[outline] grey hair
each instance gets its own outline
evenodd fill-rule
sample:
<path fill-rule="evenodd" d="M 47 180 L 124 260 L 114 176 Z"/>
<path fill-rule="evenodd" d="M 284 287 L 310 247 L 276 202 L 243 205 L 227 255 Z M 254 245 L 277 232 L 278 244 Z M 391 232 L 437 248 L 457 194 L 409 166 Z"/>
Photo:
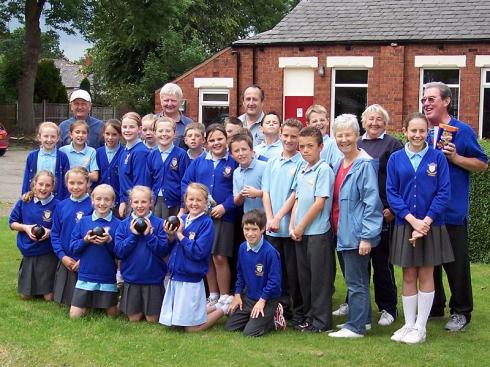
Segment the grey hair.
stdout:
<path fill-rule="evenodd" d="M 164 95 L 168 95 L 177 97 L 180 101 L 183 97 L 183 92 L 181 88 L 177 84 L 173 83 L 167 83 L 161 88 L 160 93 L 160 97 L 161 99 Z"/>
<path fill-rule="evenodd" d="M 430 82 L 424 85 L 424 89 L 435 88 L 439 89 L 440 93 L 442 99 L 450 98 L 452 101 L 452 94 L 451 90 L 445 83 L 441 82 Z"/>
<path fill-rule="evenodd" d="M 359 135 L 360 131 L 358 120 L 356 116 L 352 114 L 341 114 L 335 118 L 332 128 L 334 137 L 338 129 L 346 129 L 350 128 L 351 129 Z"/>
<path fill-rule="evenodd" d="M 378 104 L 374 104 L 369 106 L 364 110 L 364 111 L 361 116 L 361 120 L 363 127 L 366 122 L 369 115 L 373 113 L 376 113 L 382 115 L 383 117 L 384 122 L 385 126 L 389 123 L 389 116 L 388 112 L 380 105 Z"/>

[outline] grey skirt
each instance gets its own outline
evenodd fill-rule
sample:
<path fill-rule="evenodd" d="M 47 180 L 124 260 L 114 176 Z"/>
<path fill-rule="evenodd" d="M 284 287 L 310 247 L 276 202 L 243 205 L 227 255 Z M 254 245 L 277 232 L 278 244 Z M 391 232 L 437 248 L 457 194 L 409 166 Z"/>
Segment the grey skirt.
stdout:
<path fill-rule="evenodd" d="M 95 308 L 106 309 L 112 307 L 116 305 L 118 300 L 118 292 L 100 291 L 89 291 L 77 288 L 75 288 L 72 299 L 72 306 L 83 308 Z"/>
<path fill-rule="evenodd" d="M 221 219 L 213 219 L 213 223 L 215 228 L 215 233 L 212 250 L 212 255 L 219 255 L 229 257 L 234 257 L 234 224 L 225 221 Z"/>
<path fill-rule="evenodd" d="M 454 257 L 448 233 L 445 226 L 432 226 L 427 236 L 417 239 L 415 247 L 408 241 L 412 235 L 413 228 L 408 224 L 404 225 L 397 225 L 394 230 L 390 250 L 390 260 L 392 264 L 404 267 L 411 267 L 434 266 L 454 261 Z"/>
<path fill-rule="evenodd" d="M 120 302 L 120 310 L 125 314 L 129 316 L 142 313 L 146 316 L 159 316 L 161 310 L 163 298 L 165 293 L 165 289 L 163 285 L 143 285 L 124 283 L 122 290 Z"/>
<path fill-rule="evenodd" d="M 57 269 L 55 276 L 54 285 L 54 301 L 61 304 L 68 305 L 72 305 L 72 298 L 77 280 L 78 280 L 78 272 L 74 272 L 70 271 L 65 267 L 61 261 L 59 261 Z"/>
<path fill-rule="evenodd" d="M 18 293 L 28 297 L 45 295 L 53 292 L 53 288 L 56 269 L 58 261 L 54 253 L 50 253 L 40 256 L 27 256 L 22 258 L 18 273 Z"/>

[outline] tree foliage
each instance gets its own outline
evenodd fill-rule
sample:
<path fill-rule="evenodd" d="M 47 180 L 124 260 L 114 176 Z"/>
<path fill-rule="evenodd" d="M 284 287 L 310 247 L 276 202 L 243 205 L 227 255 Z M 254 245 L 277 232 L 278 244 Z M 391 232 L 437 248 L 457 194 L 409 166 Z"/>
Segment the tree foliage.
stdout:
<path fill-rule="evenodd" d="M 91 84 L 88 78 L 86 77 L 82 79 L 80 83 L 79 88 L 86 91 L 90 94 L 91 92 Z"/>
<path fill-rule="evenodd" d="M 35 87 L 34 102 L 39 103 L 43 101 L 54 103 L 67 103 L 68 99 L 66 89 L 62 82 L 60 71 L 55 65 L 53 59 L 43 59 L 39 61 L 38 70 L 36 77 Z"/>

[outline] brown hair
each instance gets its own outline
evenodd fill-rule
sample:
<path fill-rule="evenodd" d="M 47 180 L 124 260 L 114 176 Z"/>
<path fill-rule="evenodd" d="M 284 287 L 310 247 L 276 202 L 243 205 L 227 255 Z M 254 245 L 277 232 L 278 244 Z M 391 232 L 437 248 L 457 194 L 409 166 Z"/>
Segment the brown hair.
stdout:
<path fill-rule="evenodd" d="M 82 126 L 86 128 L 87 132 L 89 132 L 89 127 L 85 120 L 76 120 L 70 125 L 69 130 L 71 134 L 75 129 L 76 128 Z"/>
<path fill-rule="evenodd" d="M 241 120 L 237 117 L 235 116 L 229 116 L 225 118 L 224 117 L 223 124 L 225 126 L 228 124 L 236 125 L 241 127 L 243 124 Z"/>
<path fill-rule="evenodd" d="M 421 119 L 425 121 L 428 127 L 430 126 L 427 118 L 424 114 L 419 112 L 416 112 L 411 114 L 406 117 L 403 123 L 403 127 L 405 130 L 408 129 L 409 124 L 412 120 L 417 119 Z"/>
<path fill-rule="evenodd" d="M 141 127 L 141 116 L 136 112 L 127 112 L 129 113 L 124 114 L 121 119 L 121 122 L 125 120 L 125 119 L 129 119 L 132 120 L 137 123 L 138 126 Z"/>
<path fill-rule="evenodd" d="M 309 126 L 302 129 L 299 134 L 299 137 L 311 137 L 315 138 L 315 139 L 318 144 L 322 144 L 323 142 L 323 137 L 321 132 L 318 128 L 311 126 Z"/>
<path fill-rule="evenodd" d="M 298 120 L 294 118 L 290 118 L 286 120 L 285 120 L 282 125 L 281 128 L 285 127 L 286 126 L 294 128 L 297 128 L 299 132 L 300 131 L 303 129 L 303 124 Z"/>
<path fill-rule="evenodd" d="M 264 211 L 260 209 L 254 209 L 247 212 L 243 215 L 242 222 L 242 228 L 247 224 L 257 225 L 261 230 L 265 228 L 266 224 L 266 216 Z"/>
<path fill-rule="evenodd" d="M 228 142 L 228 147 L 231 152 L 231 147 L 233 143 L 245 141 L 252 151 L 253 149 L 253 140 L 249 135 L 242 132 L 240 132 L 231 136 Z"/>
<path fill-rule="evenodd" d="M 193 122 L 187 125 L 186 126 L 184 132 L 184 137 L 187 135 L 188 131 L 193 130 L 197 130 L 202 135 L 203 139 L 205 135 L 205 130 L 204 125 L 200 123 Z"/>
<path fill-rule="evenodd" d="M 225 138 L 227 138 L 227 134 L 223 124 L 218 123 L 214 123 L 210 125 L 209 125 L 206 130 L 206 140 L 209 139 L 210 135 L 215 132 L 218 131 L 224 134 Z"/>
<path fill-rule="evenodd" d="M 102 136 L 103 135 L 108 127 L 111 127 L 115 129 L 118 133 L 120 135 L 122 134 L 121 129 L 121 121 L 120 121 L 117 119 L 110 119 L 106 121 L 105 122 L 101 131 Z"/>
<path fill-rule="evenodd" d="M 33 178 L 30 184 L 30 191 L 26 192 L 22 197 L 22 201 L 24 202 L 28 202 L 32 201 L 34 197 L 34 193 L 33 189 L 39 178 L 40 177 L 44 175 L 50 177 L 52 180 L 53 185 L 53 189 L 54 191 L 56 180 L 55 182 L 55 177 L 51 171 L 45 170 L 40 170 L 42 171 L 37 172 Z"/>

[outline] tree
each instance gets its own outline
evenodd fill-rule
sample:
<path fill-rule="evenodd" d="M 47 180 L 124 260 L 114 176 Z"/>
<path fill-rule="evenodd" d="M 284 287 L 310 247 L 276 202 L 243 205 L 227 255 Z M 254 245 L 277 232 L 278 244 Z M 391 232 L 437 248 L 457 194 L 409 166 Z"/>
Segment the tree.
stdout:
<path fill-rule="evenodd" d="M 91 85 L 89 80 L 86 76 L 85 79 L 84 77 L 80 83 L 80 84 L 79 88 L 84 90 L 88 92 L 90 95 L 91 91 Z"/>
<path fill-rule="evenodd" d="M 12 18 L 16 18 L 25 24 L 25 46 L 24 53 L 25 57 L 22 66 L 21 76 L 18 85 L 18 121 L 20 130 L 26 133 L 32 133 L 35 129 L 34 112 L 33 105 L 34 89 L 38 63 L 41 51 L 41 38 L 40 19 L 42 14 L 47 25 L 54 29 L 62 30 L 68 33 L 74 33 L 74 29 L 79 26 L 85 24 L 89 15 L 87 13 L 90 9 L 84 0 L 11 0 L 0 3 L 0 29 L 5 29 L 8 21 Z"/>
<path fill-rule="evenodd" d="M 68 99 L 66 89 L 62 82 L 60 71 L 55 65 L 53 60 L 49 59 L 42 59 L 39 63 L 36 76 L 34 100 L 35 102 L 39 103 L 43 101 L 54 103 L 67 103 Z"/>

